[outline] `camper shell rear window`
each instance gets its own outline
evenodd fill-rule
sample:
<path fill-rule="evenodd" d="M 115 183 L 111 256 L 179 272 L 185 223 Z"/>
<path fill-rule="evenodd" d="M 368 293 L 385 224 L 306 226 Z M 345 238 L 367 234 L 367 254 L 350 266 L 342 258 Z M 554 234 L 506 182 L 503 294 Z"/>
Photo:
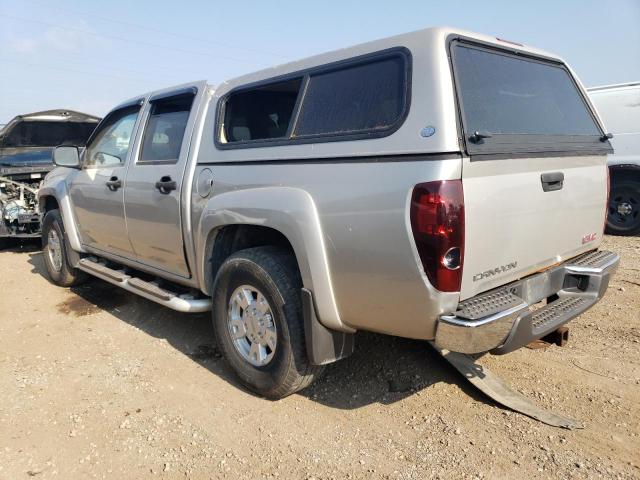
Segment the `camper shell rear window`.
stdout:
<path fill-rule="evenodd" d="M 468 154 L 493 154 L 555 152 L 605 152 L 611 149 L 609 142 L 600 141 L 603 133 L 582 93 L 566 66 L 558 61 L 529 56 L 518 52 L 512 52 L 466 41 L 454 40 L 450 47 L 456 90 Z"/>
<path fill-rule="evenodd" d="M 389 135 L 399 128 L 408 112 L 410 100 L 411 60 L 409 51 L 404 48 L 396 48 L 293 73 L 284 77 L 267 80 L 233 90 L 220 100 L 217 115 L 215 141 L 217 148 L 245 148 L 305 143 L 376 138 Z"/>

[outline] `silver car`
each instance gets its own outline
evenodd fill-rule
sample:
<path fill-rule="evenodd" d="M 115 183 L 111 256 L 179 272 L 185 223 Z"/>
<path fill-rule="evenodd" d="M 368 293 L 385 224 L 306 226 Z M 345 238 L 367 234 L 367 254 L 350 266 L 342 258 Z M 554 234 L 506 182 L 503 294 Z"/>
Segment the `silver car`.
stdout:
<path fill-rule="evenodd" d="M 45 258 L 50 278 L 60 286 L 74 285 L 87 273 L 179 311 L 211 311 L 218 347 L 246 387 L 269 398 L 280 398 L 306 387 L 320 374 L 323 365 L 347 356 L 354 350 L 354 335 L 359 329 L 436 342 L 441 348 L 462 352 L 508 353 L 555 330 L 600 300 L 618 263 L 618 255 L 597 249 L 602 240 L 607 199 L 606 155 L 611 152 L 610 142 L 581 84 L 563 60 L 549 53 L 504 40 L 448 28 L 434 28 L 380 40 L 294 62 L 227 81 L 215 88 L 200 81 L 138 96 L 116 107 L 99 125 L 83 151 L 63 146 L 54 153 L 59 168 L 48 174 L 39 196 L 43 216 Z"/>

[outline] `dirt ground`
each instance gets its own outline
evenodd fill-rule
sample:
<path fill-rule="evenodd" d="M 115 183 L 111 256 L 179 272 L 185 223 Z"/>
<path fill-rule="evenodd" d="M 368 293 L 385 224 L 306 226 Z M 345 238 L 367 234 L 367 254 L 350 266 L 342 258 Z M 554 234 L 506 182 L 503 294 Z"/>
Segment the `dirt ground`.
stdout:
<path fill-rule="evenodd" d="M 216 351 L 209 316 L 178 314 L 95 279 L 71 291 L 53 286 L 45 277 L 43 261 L 36 245 L 22 244 L 0 254 L 0 479 L 163 478 L 318 478 L 632 478 L 640 477 L 640 238 L 607 238 L 604 247 L 621 253 L 622 264 L 603 301 L 571 324 L 571 340 L 565 348 L 523 349 L 503 357 L 485 356 L 481 362 L 541 405 L 584 422 L 586 429 L 571 431 L 550 427 L 499 407 L 477 392 L 424 342 L 359 333 L 355 355 L 329 367 L 325 377 L 306 391 L 277 402 L 260 399 L 243 390 Z"/>

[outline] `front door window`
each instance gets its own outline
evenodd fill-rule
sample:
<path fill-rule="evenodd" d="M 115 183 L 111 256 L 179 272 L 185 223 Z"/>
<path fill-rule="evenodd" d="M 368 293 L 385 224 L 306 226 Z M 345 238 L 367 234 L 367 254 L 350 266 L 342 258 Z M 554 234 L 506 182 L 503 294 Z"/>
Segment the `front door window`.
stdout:
<path fill-rule="evenodd" d="M 105 121 L 88 146 L 85 155 L 84 166 L 99 167 L 117 166 L 124 164 L 127 155 L 130 147 L 133 131 L 139 112 L 139 105 L 112 113 Z"/>

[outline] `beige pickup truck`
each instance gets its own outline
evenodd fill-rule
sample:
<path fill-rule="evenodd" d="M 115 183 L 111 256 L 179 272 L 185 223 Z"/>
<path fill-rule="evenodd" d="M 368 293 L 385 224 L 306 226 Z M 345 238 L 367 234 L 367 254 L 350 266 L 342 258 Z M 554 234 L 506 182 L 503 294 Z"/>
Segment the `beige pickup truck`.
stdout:
<path fill-rule="evenodd" d="M 214 87 L 196 82 L 140 95 L 114 108 L 101 122 L 83 150 L 63 146 L 54 151 L 58 167 L 48 175 L 38 195 L 43 218 L 45 262 L 51 279 L 60 286 L 76 285 L 86 273 L 183 313 L 211 310 L 217 344 L 233 370 L 248 388 L 270 398 L 281 398 L 310 384 L 326 364 L 351 354 L 356 331 L 365 330 L 430 341 L 449 351 L 507 353 L 554 331 L 601 299 L 619 259 L 616 254 L 598 249 L 603 237 L 607 198 L 607 154 L 611 152 L 610 141 L 580 82 L 563 60 L 547 52 L 495 38 L 448 28 L 434 28 L 367 43 L 246 75 Z"/>

